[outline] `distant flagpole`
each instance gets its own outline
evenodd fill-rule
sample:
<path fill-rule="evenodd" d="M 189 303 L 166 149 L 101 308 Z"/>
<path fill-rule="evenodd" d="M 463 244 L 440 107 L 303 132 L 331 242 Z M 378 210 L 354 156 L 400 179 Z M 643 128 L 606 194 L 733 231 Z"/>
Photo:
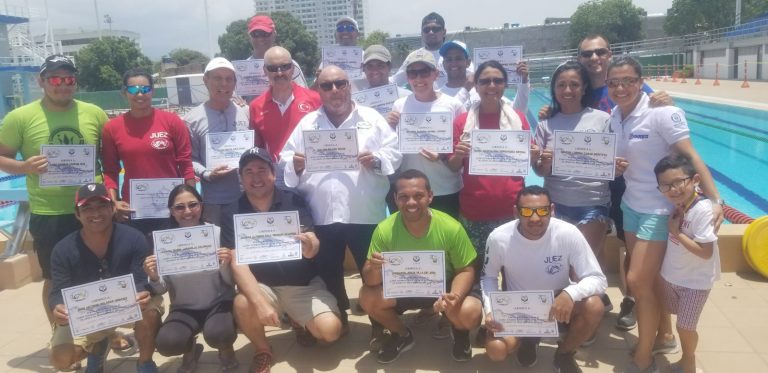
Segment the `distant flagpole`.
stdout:
<path fill-rule="evenodd" d="M 211 59 L 215 56 L 214 55 L 211 45 L 211 33 L 209 21 L 208 5 L 208 1 L 204 0 L 205 16 L 206 23 L 207 37 L 207 43 L 208 53 Z"/>
<path fill-rule="evenodd" d="M 98 36 L 101 41 L 102 37 L 102 33 L 100 23 L 101 23 L 101 19 L 99 13 L 97 1 L 99 0 L 94 0 L 94 7 L 95 11 L 96 21 Z"/>

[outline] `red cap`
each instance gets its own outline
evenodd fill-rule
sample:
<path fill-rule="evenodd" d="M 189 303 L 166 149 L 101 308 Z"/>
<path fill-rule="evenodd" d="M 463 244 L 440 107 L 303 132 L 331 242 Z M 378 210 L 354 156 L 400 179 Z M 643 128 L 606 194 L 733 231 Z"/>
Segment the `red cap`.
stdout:
<path fill-rule="evenodd" d="M 248 33 L 250 34 L 255 30 L 259 30 L 270 33 L 274 32 L 275 28 L 274 22 L 269 16 L 263 15 L 258 15 L 251 18 L 248 24 Z"/>

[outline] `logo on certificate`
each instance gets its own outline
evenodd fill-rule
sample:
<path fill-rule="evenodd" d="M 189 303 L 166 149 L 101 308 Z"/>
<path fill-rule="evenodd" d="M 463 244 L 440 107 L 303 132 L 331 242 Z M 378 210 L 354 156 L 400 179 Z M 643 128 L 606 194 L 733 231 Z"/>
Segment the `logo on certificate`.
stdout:
<path fill-rule="evenodd" d="M 207 230 L 201 230 L 201 233 L 203 237 L 208 237 L 209 235 L 209 231 Z"/>
<path fill-rule="evenodd" d="M 160 241 L 164 244 L 169 244 L 173 243 L 174 239 L 174 238 L 172 234 L 165 234 L 160 237 Z"/>
<path fill-rule="evenodd" d="M 88 294 L 86 290 L 79 290 L 81 291 L 76 291 L 70 294 L 70 299 L 74 301 L 80 301 L 85 300 L 88 296 Z"/>
<path fill-rule="evenodd" d="M 251 229 L 255 227 L 256 225 L 257 224 L 255 219 L 243 219 L 245 220 L 241 221 L 241 226 L 245 229 Z"/>
<path fill-rule="evenodd" d="M 285 223 L 289 225 L 292 224 L 292 217 L 290 216 L 284 216 Z"/>
<path fill-rule="evenodd" d="M 272 225 L 274 222 L 274 218 L 272 217 L 267 217 L 267 219 L 266 220 L 269 225 Z"/>
<path fill-rule="evenodd" d="M 144 183 L 140 183 L 136 185 L 136 190 L 138 191 L 142 191 L 142 192 L 147 190 L 148 189 L 148 185 Z"/>
<path fill-rule="evenodd" d="M 590 144 L 592 140 L 591 137 L 592 136 L 586 136 L 584 137 L 584 141 L 586 144 Z"/>
<path fill-rule="evenodd" d="M 479 135 L 477 138 L 478 142 L 484 144 L 488 142 L 489 141 L 489 137 L 486 135 Z"/>
<path fill-rule="evenodd" d="M 398 256 L 393 256 L 389 258 L 389 264 L 392 265 L 397 266 L 401 264 L 402 264 L 402 257 Z"/>
<path fill-rule="evenodd" d="M 59 151 L 54 149 L 51 149 L 46 152 L 46 157 L 51 158 L 57 158 L 59 155 Z"/>
<path fill-rule="evenodd" d="M 602 142 L 606 145 L 608 145 L 610 142 L 610 137 L 606 136 L 603 136 L 602 138 Z"/>
<path fill-rule="evenodd" d="M 313 134 L 309 135 L 309 141 L 312 143 L 318 143 L 320 140 L 320 135 L 316 134 Z"/>
<path fill-rule="evenodd" d="M 190 232 L 185 232 L 184 236 L 186 237 L 184 238 L 190 239 L 192 237 L 192 233 Z"/>
<path fill-rule="evenodd" d="M 574 140 L 573 136 L 569 135 L 565 135 L 565 136 L 560 137 L 560 140 L 561 144 L 566 145 L 572 144 Z"/>
<path fill-rule="evenodd" d="M 71 148 L 68 150 L 68 154 L 72 156 L 73 155 L 74 155 L 76 151 L 74 150 L 76 149 Z"/>
<path fill-rule="evenodd" d="M 529 299 L 527 295 L 522 295 L 520 299 L 522 302 L 523 303 L 527 303 Z"/>
<path fill-rule="evenodd" d="M 499 305 L 505 305 L 509 304 L 509 300 L 508 297 L 500 296 L 496 298 L 496 303 Z"/>
<path fill-rule="evenodd" d="M 103 293 L 107 291 L 108 289 L 106 285 L 105 284 L 101 284 L 100 286 L 99 284 L 98 290 Z"/>

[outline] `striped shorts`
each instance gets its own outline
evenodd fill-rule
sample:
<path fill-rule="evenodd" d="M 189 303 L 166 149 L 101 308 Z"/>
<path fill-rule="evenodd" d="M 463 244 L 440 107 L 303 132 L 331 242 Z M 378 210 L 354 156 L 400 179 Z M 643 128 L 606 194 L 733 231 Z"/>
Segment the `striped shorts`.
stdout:
<path fill-rule="evenodd" d="M 670 313 L 677 315 L 677 328 L 690 331 L 695 331 L 698 321 L 711 289 L 702 290 L 700 289 L 692 289 L 673 284 L 662 278 L 664 291 L 664 302 L 667 309 Z"/>

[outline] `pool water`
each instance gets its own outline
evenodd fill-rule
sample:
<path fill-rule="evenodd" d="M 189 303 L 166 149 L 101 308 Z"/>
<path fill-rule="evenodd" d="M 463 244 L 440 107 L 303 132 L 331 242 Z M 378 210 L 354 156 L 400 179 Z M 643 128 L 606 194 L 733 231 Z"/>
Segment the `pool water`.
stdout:
<path fill-rule="evenodd" d="M 764 185 L 768 171 L 768 111 L 737 107 L 679 98 L 674 98 L 675 105 L 684 110 L 691 132 L 692 143 L 711 171 L 719 192 L 728 205 L 754 218 L 768 215 L 768 188 Z M 549 91 L 544 89 L 533 89 L 529 103 L 529 121 L 541 107 L 550 103 Z"/>

